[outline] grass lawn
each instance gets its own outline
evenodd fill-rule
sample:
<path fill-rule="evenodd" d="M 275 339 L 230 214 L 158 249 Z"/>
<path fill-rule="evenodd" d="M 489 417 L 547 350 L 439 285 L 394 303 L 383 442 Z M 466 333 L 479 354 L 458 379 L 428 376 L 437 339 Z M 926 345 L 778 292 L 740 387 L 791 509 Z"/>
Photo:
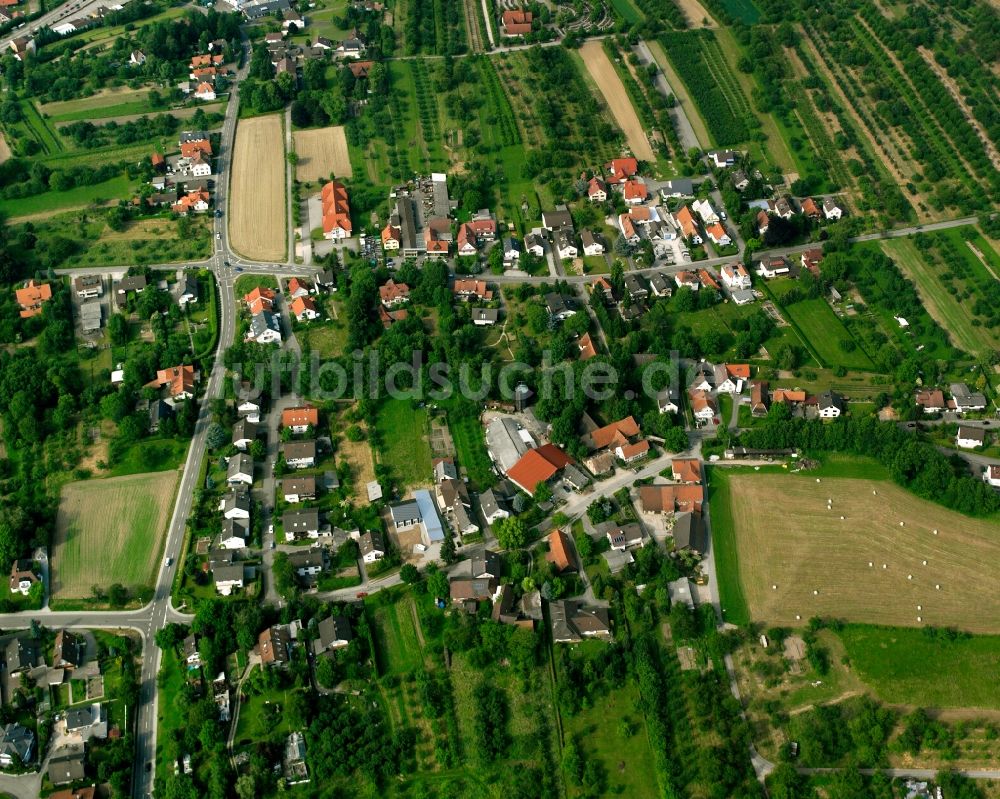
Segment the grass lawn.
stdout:
<path fill-rule="evenodd" d="M 466 416 L 455 418 L 448 416 L 448 423 L 451 434 L 454 441 L 459 465 L 465 468 L 467 475 L 475 490 L 484 490 L 497 479 L 485 445 L 485 437 L 482 425 L 477 416 Z"/>
<path fill-rule="evenodd" d="M 865 352 L 861 350 L 849 332 L 824 299 L 814 298 L 795 303 L 784 308 L 791 321 L 795 323 L 825 366 L 834 366 L 841 365 L 848 369 L 874 369 L 874 365 Z M 855 348 L 848 353 L 842 347 L 840 342 L 852 342 Z"/>
<path fill-rule="evenodd" d="M 573 716 L 563 716 L 565 735 L 578 739 L 584 763 L 596 758 L 608 778 L 607 795 L 630 797 L 632 799 L 656 799 L 659 795 L 652 754 L 642 713 L 642 701 L 637 687 L 630 679 L 623 687 L 611 691 L 590 708 L 582 710 Z M 632 727 L 632 734 L 625 739 L 620 733 L 619 727 L 624 721 Z M 580 795 L 570 791 L 569 796 Z"/>
<path fill-rule="evenodd" d="M 25 216 L 95 203 L 102 204 L 110 200 L 124 199 L 129 193 L 133 182 L 127 177 L 123 175 L 104 182 L 87 186 L 80 186 L 64 191 L 50 191 L 18 199 L 0 200 L 0 212 L 16 221 L 17 216 Z"/>
<path fill-rule="evenodd" d="M 720 469 L 711 469 L 710 508 L 722 600 L 730 622 L 746 615 L 738 600 L 741 593 L 754 621 L 798 627 L 814 615 L 903 627 L 951 626 L 979 633 L 1000 632 L 1000 593 L 981 589 L 991 583 L 992 565 L 1000 555 L 1000 526 L 995 521 L 970 518 L 920 498 L 885 480 L 821 476 L 823 471 L 793 474 L 776 467 L 757 471 L 736 468 L 720 478 Z M 830 470 L 847 474 L 859 466 L 847 460 L 831 463 Z"/>
<path fill-rule="evenodd" d="M 392 399 L 383 403 L 378 412 L 376 426 L 382 444 L 376 450 L 380 461 L 391 469 L 395 478 L 407 486 L 418 485 L 429 480 L 433 468 L 427 430 L 427 411 L 422 408 L 414 408 L 410 400 Z"/>
<path fill-rule="evenodd" d="M 313 351 L 319 354 L 320 358 L 332 358 L 343 354 L 347 342 L 348 332 L 346 321 L 339 316 L 343 311 L 342 304 L 332 299 L 325 303 L 325 309 L 329 318 L 318 320 L 306 326 L 299 326 L 296 330 L 296 335 Z M 333 308 L 337 308 L 338 318 L 333 318 L 329 311 Z"/>
<path fill-rule="evenodd" d="M 234 286 L 234 292 L 237 298 L 241 298 L 248 293 L 259 287 L 277 290 L 278 286 L 276 278 L 271 275 L 251 275 L 245 274 L 236 279 Z"/>
<path fill-rule="evenodd" d="M 893 704 L 906 704 L 937 708 L 952 707 L 959 708 L 1000 709 L 1000 683 L 995 679 L 996 665 L 1000 660 L 1000 636 L 976 636 L 950 641 L 928 635 L 924 630 L 863 625 L 848 625 L 839 632 L 852 666 L 861 678 L 872 687 L 883 701 Z M 941 665 L 947 663 L 947 679 L 943 679 Z"/>
<path fill-rule="evenodd" d="M 374 612 L 374 627 L 378 645 L 380 672 L 400 674 L 408 673 L 422 666 L 423 660 L 415 623 L 412 598 L 407 594 L 403 594 L 394 604 L 378 607 Z"/>
<path fill-rule="evenodd" d="M 173 737 L 172 732 L 186 723 L 186 714 L 178 713 L 176 708 L 184 681 L 184 669 L 173 650 L 162 650 L 161 665 L 157 680 L 159 696 L 157 718 L 156 757 L 158 774 L 172 773 L 173 767 L 170 754 L 166 752 L 165 743 Z"/>
<path fill-rule="evenodd" d="M 267 739 L 271 740 L 282 739 L 289 734 L 290 730 L 283 713 L 278 712 L 276 724 L 268 724 L 266 728 L 262 727 L 262 711 L 266 704 L 278 704 L 283 710 L 293 690 L 271 692 L 250 696 L 245 702 L 241 702 L 238 722 L 233 746 L 241 746 L 254 740 Z"/>
<path fill-rule="evenodd" d="M 730 489 L 725 468 L 707 467 L 708 493 L 707 497 L 710 512 L 711 532 L 720 600 L 724 620 L 737 625 L 747 625 L 750 621 L 750 615 L 740 578 L 739 555 L 733 521 Z"/>
<path fill-rule="evenodd" d="M 190 442 L 186 440 L 151 438 L 138 442 L 125 451 L 121 458 L 108 472 L 108 477 L 119 477 L 144 473 L 168 471 L 177 469 L 184 460 Z"/>
<path fill-rule="evenodd" d="M 52 568 L 52 592 L 54 598 L 88 598 L 94 584 L 106 587 L 116 583 L 132 586 L 149 584 L 161 555 L 161 540 L 165 532 L 178 476 L 176 471 L 67 483 L 62 490 L 53 545 Z"/>

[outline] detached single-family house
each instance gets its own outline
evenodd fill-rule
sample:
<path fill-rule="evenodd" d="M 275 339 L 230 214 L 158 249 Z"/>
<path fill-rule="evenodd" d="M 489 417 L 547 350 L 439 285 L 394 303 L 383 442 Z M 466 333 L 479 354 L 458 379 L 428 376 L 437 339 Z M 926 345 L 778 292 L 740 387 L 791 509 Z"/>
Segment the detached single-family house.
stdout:
<path fill-rule="evenodd" d="M 235 489 L 226 494 L 220 502 L 220 509 L 225 519 L 250 519 L 251 502 L 249 493 L 245 487 Z"/>
<path fill-rule="evenodd" d="M 549 550 L 544 557 L 552 564 L 557 572 L 561 572 L 569 570 L 576 570 L 571 553 L 571 545 L 568 536 L 561 530 L 552 530 L 548 537 Z"/>
<path fill-rule="evenodd" d="M 727 247 L 732 244 L 732 240 L 725 228 L 721 223 L 717 222 L 706 226 L 706 234 L 711 241 L 718 246 L 723 247 Z"/>
<path fill-rule="evenodd" d="M 790 270 L 789 264 L 784 257 L 778 256 L 765 258 L 758 262 L 758 267 L 757 271 L 760 276 L 769 279 L 789 274 Z"/>
<path fill-rule="evenodd" d="M 560 204 L 552 211 L 543 211 L 542 216 L 542 221 L 544 229 L 551 232 L 565 228 L 570 230 L 574 227 L 571 213 L 564 204 Z"/>
<path fill-rule="evenodd" d="M 669 386 L 657 393 L 657 408 L 659 413 L 679 413 L 679 406 L 680 395 L 677 388 L 673 386 Z"/>
<path fill-rule="evenodd" d="M 312 440 L 299 441 L 283 442 L 281 446 L 281 453 L 288 466 L 295 469 L 308 468 L 315 465 L 316 455 L 316 443 L 313 439 Z"/>
<path fill-rule="evenodd" d="M 212 570 L 213 578 L 218 593 L 223 596 L 229 596 L 234 589 L 242 589 L 244 586 L 244 566 L 240 563 L 228 563 L 213 566 Z"/>
<path fill-rule="evenodd" d="M 396 283 L 391 277 L 387 282 L 379 288 L 380 299 L 383 306 L 387 308 L 392 308 L 403 304 L 409 301 L 409 296 L 410 290 L 408 285 L 404 283 Z"/>
<path fill-rule="evenodd" d="M 750 403 L 751 413 L 754 418 L 767 417 L 770 407 L 769 384 L 765 381 L 753 381 L 751 384 L 751 399 Z"/>
<path fill-rule="evenodd" d="M 385 546 L 381 532 L 375 531 L 370 531 L 361 535 L 359 539 L 359 546 L 362 557 L 364 563 L 370 564 L 382 559 L 386 553 Z"/>
<path fill-rule="evenodd" d="M 11 593 L 18 593 L 27 596 L 32 586 L 41 579 L 35 573 L 33 560 L 27 559 L 16 559 L 12 564 L 9 585 Z"/>
<path fill-rule="evenodd" d="M 621 526 L 611 522 L 606 522 L 598 527 L 598 532 L 604 532 L 608 540 L 610 548 L 617 551 L 624 551 L 630 548 L 644 546 L 644 538 L 641 526 L 637 523 L 631 523 Z"/>
<path fill-rule="evenodd" d="M 595 176 L 590 179 L 588 184 L 587 191 L 588 198 L 590 202 L 604 202 L 608 199 L 607 184 L 600 178 Z"/>
<path fill-rule="evenodd" d="M 612 182 L 623 184 L 629 179 L 637 175 L 638 171 L 638 162 L 636 158 L 632 157 L 615 158 L 605 166 Z"/>
<path fill-rule="evenodd" d="M 247 334 L 247 339 L 261 344 L 278 343 L 282 341 L 281 327 L 278 315 L 266 310 L 253 315 L 251 319 L 250 328 Z"/>
<path fill-rule="evenodd" d="M 316 482 L 315 477 L 309 476 L 285 478 L 281 481 L 281 489 L 282 495 L 285 501 L 291 503 L 298 503 L 303 501 L 315 499 L 316 495 Z"/>
<path fill-rule="evenodd" d="M 576 258 L 579 252 L 571 229 L 562 228 L 555 231 L 553 235 L 553 241 L 557 254 L 560 259 L 567 259 Z"/>
<path fill-rule="evenodd" d="M 639 178 L 630 178 L 623 183 L 622 190 L 623 197 L 627 205 L 634 205 L 643 203 L 648 199 L 649 193 L 645 183 Z"/>
<path fill-rule="evenodd" d="M 691 179 L 683 178 L 668 181 L 661 187 L 660 192 L 661 196 L 664 200 L 671 199 L 684 199 L 695 197 L 693 181 Z"/>
<path fill-rule="evenodd" d="M 502 505 L 494 490 L 490 488 L 480 494 L 479 498 L 481 511 L 487 523 L 491 525 L 501 518 L 508 518 L 510 515 L 509 511 Z"/>
<path fill-rule="evenodd" d="M 165 369 L 158 370 L 156 377 L 144 386 L 146 387 L 166 389 L 167 395 L 173 400 L 185 400 L 193 398 L 200 375 L 195 369 L 193 365 L 181 365 Z"/>
<path fill-rule="evenodd" d="M 236 422 L 233 428 L 232 443 L 238 450 L 244 451 L 248 449 L 257 436 L 258 432 L 257 426 L 252 422 L 245 418 Z"/>
<path fill-rule="evenodd" d="M 32 279 L 27 282 L 24 287 L 15 290 L 15 297 L 18 304 L 21 308 L 20 314 L 21 318 L 30 318 L 42 313 L 42 305 L 53 297 L 51 285 L 46 283 L 37 283 Z"/>
<path fill-rule="evenodd" d="M 703 423 L 711 423 L 718 413 L 718 409 L 712 396 L 702 389 L 696 389 L 689 392 L 690 405 L 694 416 L 697 420 Z"/>
<path fill-rule="evenodd" d="M 599 607 L 586 607 L 574 600 L 557 600 L 549 603 L 549 609 L 552 639 L 553 643 L 576 643 L 593 638 L 607 641 L 611 640 L 610 616 L 607 608 Z"/>
<path fill-rule="evenodd" d="M 217 548 L 229 550 L 236 550 L 246 548 L 249 537 L 249 522 L 247 519 L 235 518 L 223 520 L 221 531 L 217 540 Z"/>
<path fill-rule="evenodd" d="M 490 326 L 494 325 L 498 322 L 500 313 L 499 309 L 493 308 L 483 308 L 477 307 L 471 309 L 471 319 L 474 325 L 479 326 Z"/>
<path fill-rule="evenodd" d="M 313 653 L 317 656 L 333 650 L 340 649 L 348 646 L 353 639 L 352 629 L 348 619 L 343 616 L 335 616 L 331 615 L 321 620 L 317 626 L 317 637 L 313 642 Z"/>
<path fill-rule="evenodd" d="M 261 311 L 271 311 L 275 297 L 275 292 L 265 287 L 257 287 L 243 297 L 243 301 L 247 304 L 250 313 L 255 314 Z"/>
<path fill-rule="evenodd" d="M 309 405 L 286 408 L 282 413 L 281 422 L 283 428 L 290 429 L 293 434 L 303 434 L 317 427 L 319 422 L 319 412 L 317 408 Z"/>
<path fill-rule="evenodd" d="M 695 200 L 691 205 L 691 208 L 700 218 L 704 225 L 711 225 L 720 221 L 720 217 L 708 199 Z"/>
<path fill-rule="evenodd" d="M 263 666 L 274 666 L 281 667 L 285 665 L 291 660 L 292 646 L 292 639 L 289 626 L 278 624 L 268 628 L 259 634 L 258 641 L 258 652 Z"/>
<path fill-rule="evenodd" d="M 738 394 L 742 392 L 745 384 L 750 379 L 750 366 L 746 364 L 722 364 L 715 366 L 714 373 L 715 390 L 720 393 Z"/>
<path fill-rule="evenodd" d="M 23 672 L 29 672 L 37 666 L 39 661 L 39 652 L 38 647 L 34 640 L 23 634 L 19 634 L 10 640 L 5 647 L 6 670 L 10 677 L 15 677 Z"/>
<path fill-rule="evenodd" d="M 198 301 L 198 282 L 196 276 L 188 272 L 181 272 L 171 292 L 174 299 L 177 304 L 182 307 L 190 303 L 194 303 Z"/>
<path fill-rule="evenodd" d="M 983 429 L 964 425 L 960 425 L 956 435 L 956 445 L 961 448 L 969 449 L 973 449 L 984 445 L 986 441 L 986 434 Z"/>
<path fill-rule="evenodd" d="M 817 411 L 820 418 L 837 418 L 845 411 L 845 404 L 842 396 L 836 392 L 830 391 L 825 391 L 817 397 Z"/>
<path fill-rule="evenodd" d="M 585 256 L 597 256 L 605 253 L 605 247 L 602 241 L 599 240 L 591 230 L 582 230 L 580 237 Z"/>
<path fill-rule="evenodd" d="M 250 486 L 253 482 L 253 472 L 254 462 L 252 457 L 248 453 L 240 452 L 230 458 L 227 471 L 227 484 L 231 486 L 243 485 Z"/>
<path fill-rule="evenodd" d="M 1000 465 L 996 464 L 990 464 L 984 468 L 983 478 L 984 482 L 994 487 L 1000 487 Z"/>
<path fill-rule="evenodd" d="M 984 393 L 971 391 L 967 384 L 963 383 L 954 383 L 949 386 L 949 390 L 952 395 L 954 404 L 955 410 L 961 413 L 972 411 L 976 411 L 985 410 L 987 403 Z"/>
<path fill-rule="evenodd" d="M 827 220 L 838 220 L 842 218 L 844 212 L 843 209 L 834 199 L 828 197 L 823 200 L 823 214 Z"/>
<path fill-rule="evenodd" d="M 686 205 L 679 208 L 672 218 L 675 226 L 679 228 L 684 238 L 690 239 L 693 244 L 698 245 L 704 242 L 698 230 L 697 223 L 690 209 Z"/>
<path fill-rule="evenodd" d="M 539 235 L 535 233 L 530 233 L 525 236 L 524 241 L 526 251 L 533 256 L 539 258 L 544 256 L 544 239 Z"/>
<path fill-rule="evenodd" d="M 286 541 L 293 541 L 305 537 L 315 539 L 319 537 L 320 523 L 319 509 L 313 508 L 283 512 L 281 519 Z"/>
<path fill-rule="evenodd" d="M 686 287 L 694 291 L 700 290 L 701 283 L 696 274 L 687 270 L 683 270 L 675 274 L 674 280 L 679 289 Z"/>
<path fill-rule="evenodd" d="M 719 169 L 728 168 L 735 165 L 739 155 L 737 152 L 730 150 L 718 150 L 707 153 L 707 157 L 711 165 Z"/>
<path fill-rule="evenodd" d="M 84 275 L 75 278 L 73 282 L 74 289 L 77 295 L 81 299 L 89 299 L 101 297 L 103 293 L 103 278 L 99 275 Z"/>
<path fill-rule="evenodd" d="M 556 292 L 551 292 L 545 295 L 545 303 L 550 319 L 554 321 L 562 321 L 576 314 L 576 312 L 571 306 L 571 300 L 563 294 Z"/>
<path fill-rule="evenodd" d="M 742 170 L 737 170 L 732 173 L 730 178 L 733 186 L 736 190 L 741 192 L 747 188 L 750 184 L 749 176 Z"/>
<path fill-rule="evenodd" d="M 0 767 L 8 768 L 15 765 L 20 766 L 30 764 L 34 749 L 35 741 L 34 732 L 18 723 L 9 723 L 0 728 Z"/>
<path fill-rule="evenodd" d="M 72 669 L 83 664 L 86 647 L 85 638 L 65 629 L 61 629 L 56 633 L 53 660 L 53 668 Z"/>
<path fill-rule="evenodd" d="M 728 289 L 750 289 L 752 284 L 751 276 L 742 263 L 724 265 L 721 270 L 721 275 L 723 283 Z"/>
<path fill-rule="evenodd" d="M 802 214 L 806 216 L 807 218 L 815 220 L 821 218 L 822 214 L 814 199 L 810 197 L 800 200 L 800 206 Z"/>
<path fill-rule="evenodd" d="M 941 413 L 947 409 L 947 404 L 942 390 L 936 389 L 924 389 L 916 393 L 915 403 L 918 407 L 922 407 L 924 413 Z"/>

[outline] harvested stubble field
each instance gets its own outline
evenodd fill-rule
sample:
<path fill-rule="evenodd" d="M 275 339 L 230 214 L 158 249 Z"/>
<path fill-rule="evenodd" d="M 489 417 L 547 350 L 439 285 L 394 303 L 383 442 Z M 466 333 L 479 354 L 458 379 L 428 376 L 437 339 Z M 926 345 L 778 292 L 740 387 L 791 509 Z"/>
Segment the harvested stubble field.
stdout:
<path fill-rule="evenodd" d="M 656 159 L 640 121 L 619 76 L 604 50 L 602 41 L 592 40 L 584 44 L 579 51 L 591 77 L 597 85 L 618 125 L 625 134 L 628 145 L 635 157 L 643 161 L 652 162 Z"/>
<path fill-rule="evenodd" d="M 1000 527 L 995 522 L 970 518 L 921 499 L 886 481 L 838 478 L 821 478 L 781 474 L 732 474 L 726 476 L 739 561 L 738 572 L 752 620 L 796 627 L 815 615 L 891 626 L 952 626 L 978 633 L 1000 632 L 1000 586 L 995 579 L 994 566 L 1000 556 Z"/>
<path fill-rule="evenodd" d="M 4 135 L 0 132 L 0 165 L 8 160 L 9 160 L 12 154 L 11 150 Z"/>
<path fill-rule="evenodd" d="M 91 586 L 98 585 L 106 588 L 115 583 L 132 586 L 150 583 L 161 552 L 161 541 L 166 528 L 178 475 L 176 471 L 161 472 L 70 483 L 63 487 L 58 513 L 52 560 L 52 594 L 59 598 L 86 598 L 91 596 Z"/>
<path fill-rule="evenodd" d="M 375 479 L 374 468 L 374 461 L 370 444 L 367 440 L 353 442 L 344 437 L 339 441 L 337 446 L 339 459 L 345 460 L 350 466 L 353 489 L 352 502 L 355 506 L 361 506 L 368 503 L 368 499 L 366 485 Z"/>
<path fill-rule="evenodd" d="M 283 260 L 287 254 L 286 239 L 285 164 L 281 118 L 277 115 L 240 120 L 237 130 L 233 170 L 231 179 L 230 222 L 230 236 L 235 250 L 246 257 L 255 260 Z"/>
<path fill-rule="evenodd" d="M 298 157 L 296 168 L 296 176 L 299 181 L 308 182 L 329 179 L 331 174 L 338 178 L 351 179 L 353 174 L 344 127 L 340 125 L 311 130 L 297 131 L 293 133 L 294 147 Z"/>

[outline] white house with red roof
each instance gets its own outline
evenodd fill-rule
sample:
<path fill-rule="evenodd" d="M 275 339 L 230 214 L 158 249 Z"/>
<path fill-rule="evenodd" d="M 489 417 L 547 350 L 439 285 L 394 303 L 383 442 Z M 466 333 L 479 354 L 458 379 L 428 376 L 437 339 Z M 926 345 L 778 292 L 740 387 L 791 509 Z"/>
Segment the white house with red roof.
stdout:
<path fill-rule="evenodd" d="M 638 161 L 633 157 L 627 157 L 614 159 L 605 166 L 612 181 L 623 185 L 628 179 L 637 175 L 638 171 Z"/>

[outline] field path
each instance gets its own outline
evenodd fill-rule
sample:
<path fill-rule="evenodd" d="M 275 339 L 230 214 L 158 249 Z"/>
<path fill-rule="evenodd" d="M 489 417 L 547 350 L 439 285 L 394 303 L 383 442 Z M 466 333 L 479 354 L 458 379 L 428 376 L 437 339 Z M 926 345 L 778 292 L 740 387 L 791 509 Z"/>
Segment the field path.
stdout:
<path fill-rule="evenodd" d="M 230 239 L 234 250 L 248 259 L 263 261 L 284 261 L 287 256 L 287 206 L 285 196 L 286 174 L 281 116 L 273 114 L 268 116 L 239 120 L 236 137 L 234 161 L 231 173 L 229 212 Z"/>
<path fill-rule="evenodd" d="M 635 157 L 644 161 L 653 162 L 656 158 L 648 139 L 622 82 L 608 56 L 603 49 L 603 42 L 599 40 L 592 40 L 585 43 L 580 49 L 580 53 L 590 75 L 600 90 L 617 123 L 625 134 L 628 145 Z"/>

